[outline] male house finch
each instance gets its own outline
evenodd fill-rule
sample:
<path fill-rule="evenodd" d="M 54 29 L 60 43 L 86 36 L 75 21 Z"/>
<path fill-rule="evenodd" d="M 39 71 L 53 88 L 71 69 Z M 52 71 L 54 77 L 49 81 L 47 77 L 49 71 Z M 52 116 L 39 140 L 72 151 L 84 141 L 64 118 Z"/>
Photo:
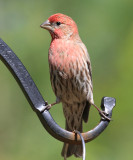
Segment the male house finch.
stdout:
<path fill-rule="evenodd" d="M 89 56 L 86 48 L 79 36 L 77 26 L 75 22 L 69 17 L 63 14 L 58 13 L 49 17 L 47 21 L 46 21 L 40 26 L 45 29 L 46 29 L 50 32 L 52 39 L 49 50 L 48 58 L 49 62 L 50 74 L 51 84 L 54 92 L 56 96 L 56 103 L 49 105 L 49 109 L 53 105 L 57 103 L 61 102 L 63 107 L 63 111 L 66 119 L 66 130 L 71 131 L 77 130 L 82 132 L 82 118 L 86 122 L 88 121 L 88 117 L 90 106 L 92 103 L 94 106 L 93 95 L 92 77 L 91 70 L 91 65 Z M 67 157 L 71 156 L 73 153 L 77 157 L 82 157 L 82 146 L 80 145 L 64 144 L 62 152 L 62 156 Z"/>

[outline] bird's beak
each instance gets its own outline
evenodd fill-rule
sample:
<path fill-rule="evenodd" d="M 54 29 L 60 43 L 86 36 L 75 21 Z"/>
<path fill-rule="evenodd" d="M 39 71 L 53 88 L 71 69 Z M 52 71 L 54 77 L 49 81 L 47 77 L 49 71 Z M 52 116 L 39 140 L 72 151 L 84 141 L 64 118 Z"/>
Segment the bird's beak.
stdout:
<path fill-rule="evenodd" d="M 51 24 L 48 19 L 47 21 L 46 21 L 40 25 L 40 27 L 45 29 L 50 30 L 52 29 Z"/>

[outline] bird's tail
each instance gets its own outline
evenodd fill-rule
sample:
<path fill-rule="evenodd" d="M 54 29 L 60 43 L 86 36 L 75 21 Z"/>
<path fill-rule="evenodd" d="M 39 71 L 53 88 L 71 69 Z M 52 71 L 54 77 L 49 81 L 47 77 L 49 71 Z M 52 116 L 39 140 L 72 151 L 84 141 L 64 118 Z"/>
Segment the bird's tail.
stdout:
<path fill-rule="evenodd" d="M 80 157 L 81 158 L 83 154 L 82 147 L 82 145 L 74 145 L 72 144 L 64 143 L 63 148 L 61 154 L 64 158 L 66 160 L 67 157 L 69 157 L 74 154 L 76 158 L 77 157 Z M 78 131 L 82 132 L 82 121 L 80 127 L 78 130 Z M 71 131 L 68 126 L 66 122 L 66 130 Z"/>
<path fill-rule="evenodd" d="M 82 145 L 74 145 L 66 143 L 65 142 L 62 150 L 62 153 L 61 153 L 65 160 L 68 156 L 69 157 L 74 154 L 76 158 L 77 157 L 80 157 L 81 158 L 83 153 L 82 152 Z"/>

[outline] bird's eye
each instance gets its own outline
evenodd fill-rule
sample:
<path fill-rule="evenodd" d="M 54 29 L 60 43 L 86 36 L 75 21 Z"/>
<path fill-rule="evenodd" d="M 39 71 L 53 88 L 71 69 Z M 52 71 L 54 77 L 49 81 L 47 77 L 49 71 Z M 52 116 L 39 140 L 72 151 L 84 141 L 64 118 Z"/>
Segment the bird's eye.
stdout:
<path fill-rule="evenodd" d="M 61 22 L 56 22 L 56 23 L 58 26 L 61 25 Z"/>

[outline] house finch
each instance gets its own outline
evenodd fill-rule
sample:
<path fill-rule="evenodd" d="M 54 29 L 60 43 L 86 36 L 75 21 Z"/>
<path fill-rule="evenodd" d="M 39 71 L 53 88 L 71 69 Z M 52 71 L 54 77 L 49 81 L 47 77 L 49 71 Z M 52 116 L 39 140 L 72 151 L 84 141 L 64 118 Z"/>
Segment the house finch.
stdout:
<path fill-rule="evenodd" d="M 88 121 L 88 116 L 91 103 L 94 104 L 93 97 L 93 90 L 92 81 L 91 66 L 90 59 L 86 47 L 79 37 L 78 30 L 76 23 L 69 17 L 63 14 L 58 13 L 49 17 L 47 21 L 46 21 L 40 26 L 45 29 L 46 29 L 50 32 L 52 39 L 49 50 L 48 58 L 49 62 L 50 74 L 51 84 L 54 92 L 56 96 L 56 103 L 49 105 L 49 109 L 53 105 L 60 102 L 62 103 L 64 115 L 66 119 L 66 130 L 71 131 L 77 130 L 82 132 L 82 119 L 86 122 Z M 67 157 L 71 156 L 73 153 L 77 157 L 82 157 L 82 146 L 80 145 L 64 144 L 62 152 L 62 156 Z"/>

